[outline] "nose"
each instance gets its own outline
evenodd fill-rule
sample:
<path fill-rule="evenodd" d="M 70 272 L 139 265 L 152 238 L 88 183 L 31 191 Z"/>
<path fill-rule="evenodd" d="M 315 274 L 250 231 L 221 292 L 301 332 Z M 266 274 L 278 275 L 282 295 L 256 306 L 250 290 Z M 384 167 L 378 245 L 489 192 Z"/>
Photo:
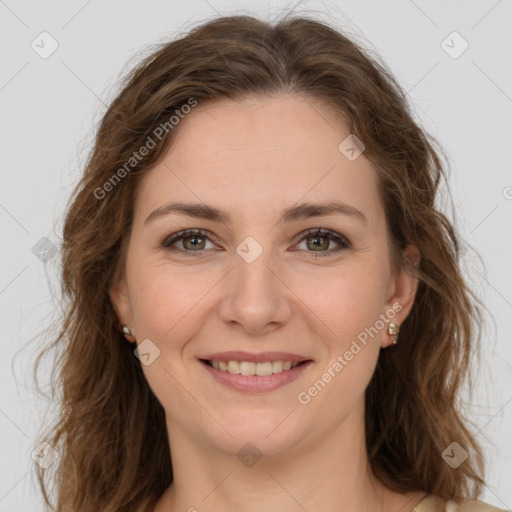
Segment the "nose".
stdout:
<path fill-rule="evenodd" d="M 220 315 L 222 320 L 231 327 L 253 335 L 272 332 L 288 322 L 291 317 L 293 309 L 293 293 L 286 285 L 276 263 L 272 261 L 270 251 L 264 251 L 261 255 L 250 263 L 237 255 L 234 259 L 234 267 L 225 278 L 225 290 L 220 307 Z"/>

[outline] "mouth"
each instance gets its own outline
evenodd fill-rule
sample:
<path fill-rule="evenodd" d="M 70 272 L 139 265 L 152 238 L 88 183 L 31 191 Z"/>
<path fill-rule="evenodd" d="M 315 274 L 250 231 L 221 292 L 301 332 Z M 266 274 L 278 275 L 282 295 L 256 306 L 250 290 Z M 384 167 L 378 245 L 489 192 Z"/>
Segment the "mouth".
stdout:
<path fill-rule="evenodd" d="M 231 361 L 199 359 L 202 363 L 217 370 L 235 375 L 241 375 L 250 377 L 255 376 L 263 377 L 290 371 L 297 367 L 313 361 L 310 360 L 296 361 L 289 361 L 279 360 L 258 362 L 230 360 Z"/>
<path fill-rule="evenodd" d="M 310 359 L 301 359 L 298 361 L 282 360 L 278 359 L 253 361 L 218 359 L 199 359 L 200 364 L 215 382 L 233 391 L 254 395 L 272 392 L 288 385 L 301 377 L 301 376 L 314 361 Z"/>

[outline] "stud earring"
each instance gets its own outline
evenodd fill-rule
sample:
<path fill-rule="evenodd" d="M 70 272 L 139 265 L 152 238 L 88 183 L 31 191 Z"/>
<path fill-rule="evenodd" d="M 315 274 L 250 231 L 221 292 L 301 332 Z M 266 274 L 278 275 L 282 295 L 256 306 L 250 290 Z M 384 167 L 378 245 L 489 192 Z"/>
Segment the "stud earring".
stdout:
<path fill-rule="evenodd" d="M 125 337 L 128 341 L 134 341 L 134 336 L 129 325 L 128 326 L 127 324 L 122 326 L 122 332 L 124 333 Z M 129 337 L 133 338 L 133 340 L 128 339 L 128 337 Z"/>
<path fill-rule="evenodd" d="M 388 334 L 393 336 L 393 343 L 395 346 L 398 342 L 399 325 L 398 324 L 394 322 L 390 322 L 388 326 Z"/>

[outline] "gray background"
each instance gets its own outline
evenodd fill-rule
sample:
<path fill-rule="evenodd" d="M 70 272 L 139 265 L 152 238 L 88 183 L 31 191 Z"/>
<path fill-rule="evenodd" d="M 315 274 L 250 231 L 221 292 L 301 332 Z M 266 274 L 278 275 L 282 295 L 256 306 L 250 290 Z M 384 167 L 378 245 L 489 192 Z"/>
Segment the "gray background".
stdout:
<path fill-rule="evenodd" d="M 275 14 L 289 3 L 282 1 L 189 0 L 178 5 L 167 1 L 6 1 L 0 1 L 0 154 L 1 160 L 0 225 L 2 245 L 0 275 L 1 348 L 0 367 L 0 511 L 16 512 L 42 509 L 34 482 L 32 453 L 38 426 L 42 421 L 42 402 L 34 395 L 30 377 L 34 354 L 40 343 L 41 330 L 59 314 L 59 290 L 57 261 L 50 249 L 60 243 L 63 209 L 87 156 L 96 124 L 115 93 L 119 76 L 146 54 L 147 45 L 172 38 L 180 32 L 219 13 Z M 363 45 L 377 51 L 404 87 L 418 119 L 432 135 L 439 140 L 450 157 L 451 192 L 455 206 L 457 226 L 470 247 L 462 260 L 468 279 L 491 313 L 483 335 L 484 357 L 474 397 L 465 396 L 478 440 L 483 444 L 489 465 L 488 484 L 482 499 L 501 508 L 512 508 L 512 448 L 509 438 L 512 427 L 512 345 L 509 338 L 512 326 L 512 277 L 510 273 L 512 193 L 510 162 L 512 103 L 512 76 L 510 65 L 512 6 L 511 0 L 454 1 L 394 0 L 386 2 L 368 1 L 300 2 L 296 11 L 332 21 Z M 59 48 L 47 57 L 53 38 Z M 469 46 L 462 54 L 465 39 Z"/>

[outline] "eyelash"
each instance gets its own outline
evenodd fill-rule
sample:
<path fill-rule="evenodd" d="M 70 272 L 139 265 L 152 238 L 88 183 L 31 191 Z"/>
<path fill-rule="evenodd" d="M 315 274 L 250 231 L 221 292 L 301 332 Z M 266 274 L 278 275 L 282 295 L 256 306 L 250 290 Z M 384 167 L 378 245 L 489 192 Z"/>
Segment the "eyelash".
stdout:
<path fill-rule="evenodd" d="M 324 251 L 304 251 L 310 253 L 312 252 L 316 254 L 307 257 L 315 258 L 329 256 L 340 252 L 351 247 L 351 243 L 344 237 L 330 230 L 322 228 L 313 228 L 301 233 L 302 237 L 298 240 L 297 244 L 301 242 L 311 235 L 324 237 L 336 242 L 341 246 L 337 249 Z M 209 241 L 208 232 L 200 229 L 188 229 L 168 236 L 162 241 L 161 246 L 170 251 L 180 252 L 187 256 L 196 257 L 207 249 L 201 249 L 196 251 L 192 251 L 181 249 L 171 248 L 172 244 L 183 239 L 188 235 L 194 235 L 200 237 L 206 237 Z"/>

